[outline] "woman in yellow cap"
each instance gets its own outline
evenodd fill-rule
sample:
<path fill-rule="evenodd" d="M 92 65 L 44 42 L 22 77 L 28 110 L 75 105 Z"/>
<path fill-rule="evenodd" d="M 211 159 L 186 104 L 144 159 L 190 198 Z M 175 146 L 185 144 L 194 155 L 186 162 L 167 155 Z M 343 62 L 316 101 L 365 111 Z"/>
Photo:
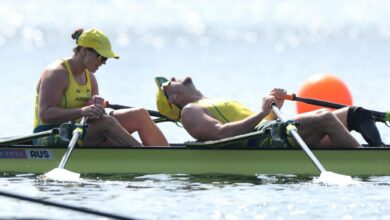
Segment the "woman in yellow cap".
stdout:
<path fill-rule="evenodd" d="M 58 60 L 46 67 L 43 71 L 38 82 L 36 89 L 36 104 L 35 109 L 34 132 L 38 132 L 54 128 L 65 122 L 77 120 L 84 116 L 88 117 L 88 128 L 81 144 L 88 146 L 138 146 L 142 145 L 153 146 L 164 146 L 168 145 L 166 138 L 152 120 L 146 110 L 140 108 L 126 109 L 113 111 L 108 115 L 106 114 L 103 106 L 104 100 L 99 94 L 98 84 L 94 74 L 98 70 L 101 65 L 105 64 L 108 58 L 120 58 L 112 51 L 110 42 L 108 38 L 101 30 L 95 29 L 87 30 L 79 29 L 72 34 L 72 38 L 76 40 L 77 47 L 73 48 L 73 55 L 69 58 Z M 34 144 L 53 145 L 67 145 L 67 142 L 62 140 L 59 136 L 51 136 L 34 140 Z M 140 143 L 130 135 L 134 132 L 138 132 L 142 143 Z"/>

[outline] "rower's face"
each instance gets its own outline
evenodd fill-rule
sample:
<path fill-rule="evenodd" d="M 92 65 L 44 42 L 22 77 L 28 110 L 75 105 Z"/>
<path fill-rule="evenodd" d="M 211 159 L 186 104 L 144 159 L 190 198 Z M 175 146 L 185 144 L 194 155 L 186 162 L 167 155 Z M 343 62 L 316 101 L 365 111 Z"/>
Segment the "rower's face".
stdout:
<path fill-rule="evenodd" d="M 190 77 L 185 77 L 184 79 L 180 79 L 178 80 L 174 77 L 172 77 L 170 81 L 173 85 L 180 86 L 188 86 L 192 84 L 193 84 L 192 78 Z"/>
<path fill-rule="evenodd" d="M 85 48 L 85 65 L 88 70 L 93 73 L 94 73 L 98 70 L 100 66 L 106 64 L 107 58 L 104 57 L 98 54 L 94 49 L 90 48 Z"/>
<path fill-rule="evenodd" d="M 171 97 L 183 94 L 185 91 L 190 89 L 194 88 L 193 82 L 191 78 L 189 77 L 183 78 L 185 79 L 178 80 L 174 77 L 172 77 L 171 80 L 164 84 L 163 87 L 165 94 L 167 97 L 169 101 Z"/>

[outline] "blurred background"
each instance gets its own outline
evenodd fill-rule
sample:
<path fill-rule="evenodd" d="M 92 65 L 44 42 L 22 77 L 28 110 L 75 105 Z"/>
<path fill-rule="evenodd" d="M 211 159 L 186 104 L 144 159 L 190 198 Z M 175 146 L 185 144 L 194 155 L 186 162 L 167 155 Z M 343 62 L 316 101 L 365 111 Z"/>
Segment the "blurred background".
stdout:
<path fill-rule="evenodd" d="M 382 0 L 330 0 L 326 1 L 314 0 L 249 0 L 245 1 L 225 0 L 200 1 L 196 0 L 177 1 L 171 0 L 116 0 L 110 1 L 88 0 L 81 1 L 57 0 L 0 0 L 0 64 L 1 68 L 0 89 L 0 100 L 3 105 L 0 116 L 0 137 L 7 137 L 30 134 L 32 130 L 35 90 L 35 86 L 42 69 L 54 60 L 71 56 L 75 43 L 71 38 L 71 33 L 78 28 L 100 28 L 110 37 L 113 49 L 121 56 L 120 60 L 110 60 L 96 74 L 99 81 L 101 95 L 112 103 L 146 108 L 155 110 L 155 86 L 152 78 L 159 75 L 180 77 L 192 76 L 195 83 L 206 96 L 238 99 L 255 111 L 259 108 L 261 97 L 275 87 L 282 87 L 292 93 L 297 93 L 305 81 L 315 73 L 331 73 L 343 80 L 348 86 L 352 95 L 354 104 L 381 111 L 390 109 L 388 85 L 389 81 L 390 17 L 390 2 Z M 183 129 L 168 123 L 159 125 L 171 143 L 192 140 Z M 283 112 L 287 115 L 296 115 L 295 103 L 286 102 Z M 390 129 L 381 124 L 380 129 L 386 141 L 390 142 Z"/>

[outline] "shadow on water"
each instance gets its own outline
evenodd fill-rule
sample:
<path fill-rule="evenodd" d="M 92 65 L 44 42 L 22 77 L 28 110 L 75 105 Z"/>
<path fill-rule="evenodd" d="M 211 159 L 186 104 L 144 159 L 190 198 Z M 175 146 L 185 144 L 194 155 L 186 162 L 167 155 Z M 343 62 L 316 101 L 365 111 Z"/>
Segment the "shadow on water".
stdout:
<path fill-rule="evenodd" d="M 252 185 L 261 185 L 274 184 L 278 185 L 299 184 L 311 184 L 317 176 L 305 175 L 293 175 L 289 174 L 271 175 L 264 174 L 250 175 L 203 174 L 199 175 L 175 174 L 94 174 L 82 175 L 82 181 L 77 183 L 44 182 L 36 180 L 36 177 L 40 175 L 31 173 L 26 174 L 18 173 L 1 173 L 0 178 L 5 178 L 9 182 L 17 182 L 29 179 L 33 179 L 37 185 L 76 185 L 83 186 L 105 184 L 128 184 L 128 187 L 133 188 L 151 188 L 168 183 L 180 183 L 194 186 L 211 185 L 214 187 L 222 187 L 232 185 L 239 185 L 243 184 Z M 353 178 L 365 183 L 370 183 L 378 185 L 390 185 L 390 178 L 387 176 L 359 176 Z M 202 187 L 194 187 L 194 190 L 202 190 Z M 144 185 L 140 183 L 151 183 Z"/>
<path fill-rule="evenodd" d="M 177 181 L 179 182 L 198 183 L 202 184 L 225 185 L 241 184 L 243 183 L 255 185 L 270 184 L 293 184 L 303 182 L 309 182 L 314 178 L 311 176 L 299 175 L 301 176 L 293 175 L 255 175 L 251 176 L 245 175 L 207 174 L 196 175 L 178 174 L 126 174 L 114 175 L 116 174 L 108 175 L 94 174 L 83 177 L 86 179 L 91 180 L 123 181 L 140 182 L 150 181 L 159 182 Z"/>

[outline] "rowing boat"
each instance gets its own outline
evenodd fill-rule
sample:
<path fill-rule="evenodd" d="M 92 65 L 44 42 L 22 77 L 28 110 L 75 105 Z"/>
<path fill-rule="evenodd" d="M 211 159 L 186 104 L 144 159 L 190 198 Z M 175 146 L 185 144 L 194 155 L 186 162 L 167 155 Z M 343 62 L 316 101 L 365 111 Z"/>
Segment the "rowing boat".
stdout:
<path fill-rule="evenodd" d="M 259 148 L 246 146 L 247 142 L 258 135 L 263 131 L 256 131 L 249 133 L 219 140 L 202 142 L 194 141 L 185 142 L 180 144 L 174 144 L 170 147 L 104 147 L 84 146 L 75 148 L 70 156 L 66 169 L 85 175 L 92 174 L 155 174 L 161 173 L 170 174 L 230 174 L 241 175 L 276 174 L 318 175 L 318 171 L 311 161 L 300 148 L 283 148 L 267 147 Z M 327 169 L 340 173 L 357 176 L 379 176 L 390 175 L 390 147 L 384 147 L 378 148 L 370 147 L 362 148 L 331 148 L 316 149 L 312 151 Z M 0 146 L 0 172 L 7 173 L 44 173 L 57 166 L 65 153 L 66 147 L 55 146 L 51 147 L 43 146 L 5 144 Z"/>
<path fill-rule="evenodd" d="M 173 147 L 118 148 L 112 147 L 81 147 L 75 148 L 68 162 L 67 169 L 83 174 L 150 174 L 154 173 L 181 174 L 210 174 L 214 173 L 247 175 L 262 174 L 290 174 L 319 175 L 317 170 L 301 149 L 287 149 L 265 148 L 260 149 L 237 147 L 232 148 L 175 146 Z M 336 172 L 357 176 L 390 175 L 390 148 L 369 148 L 353 149 L 324 149 L 312 150 L 326 168 Z M 4 173 L 12 172 L 21 173 L 44 173 L 57 166 L 65 152 L 66 148 L 60 147 L 43 147 L 14 145 L 12 146 L 1 146 L 0 151 L 0 171 Z"/>
<path fill-rule="evenodd" d="M 251 133 L 215 141 L 198 142 L 194 141 L 178 144 L 174 144 L 170 147 L 141 147 L 137 148 L 131 147 L 76 147 L 69 158 L 66 169 L 86 175 L 91 174 L 156 174 L 160 173 L 171 174 L 235 174 L 239 175 L 276 174 L 318 175 L 318 170 L 300 148 L 292 149 L 270 147 L 266 148 L 256 148 L 244 146 L 244 142 L 257 135 L 257 131 Z M 377 148 L 371 147 L 360 148 L 314 149 L 313 152 L 328 170 L 355 176 L 390 176 L 390 147 Z M 44 173 L 57 166 L 66 151 L 66 147 L 54 147 L 23 145 L 1 145 L 0 150 L 0 172 L 7 173 Z"/>

